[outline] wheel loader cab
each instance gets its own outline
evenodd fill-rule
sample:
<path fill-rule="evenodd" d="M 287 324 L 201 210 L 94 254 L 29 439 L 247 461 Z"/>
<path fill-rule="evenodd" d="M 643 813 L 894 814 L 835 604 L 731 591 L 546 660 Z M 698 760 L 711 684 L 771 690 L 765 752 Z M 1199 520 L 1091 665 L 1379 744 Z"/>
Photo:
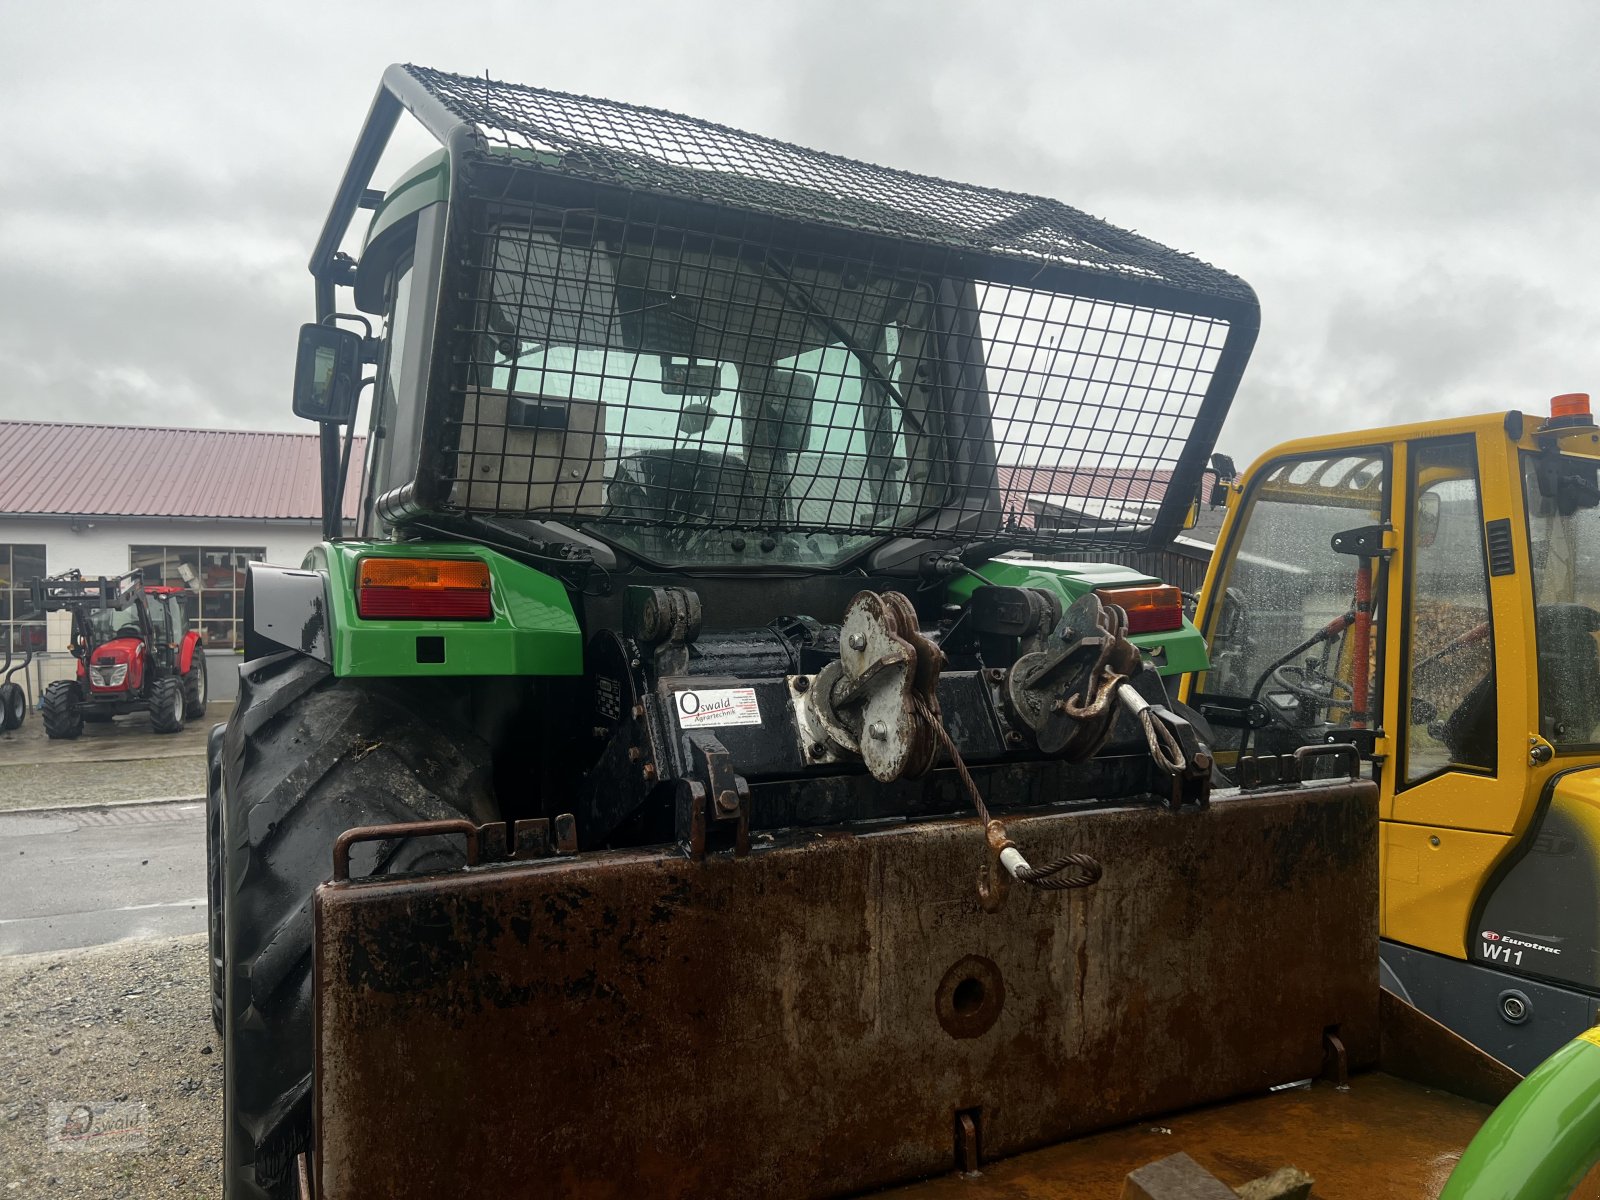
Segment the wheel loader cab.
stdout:
<path fill-rule="evenodd" d="M 1600 1014 L 1600 811 L 1594 807 L 1600 770 L 1600 496 L 1591 485 L 1600 444 L 1587 416 L 1548 421 L 1511 413 L 1300 441 L 1270 451 L 1230 490 L 1228 513 L 1196 618 L 1211 647 L 1211 667 L 1185 680 L 1185 697 L 1215 729 L 1219 766 L 1233 777 L 1250 770 L 1250 756 L 1326 741 L 1354 740 L 1380 788 L 1384 863 L 1381 921 L 1385 978 L 1427 1012 L 1524 1071 Z"/>

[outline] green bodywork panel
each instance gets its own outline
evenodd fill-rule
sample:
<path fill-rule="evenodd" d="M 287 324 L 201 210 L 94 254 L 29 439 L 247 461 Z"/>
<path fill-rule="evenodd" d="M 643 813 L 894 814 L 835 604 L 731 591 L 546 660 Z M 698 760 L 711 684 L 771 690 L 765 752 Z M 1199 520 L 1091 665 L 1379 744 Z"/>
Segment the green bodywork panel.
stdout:
<path fill-rule="evenodd" d="M 448 149 L 441 148 L 420 160 L 401 175 L 385 194 L 374 213 L 365 235 L 364 246 L 371 246 L 381 234 L 428 205 L 449 199 L 452 173 Z M 536 166 L 556 169 L 561 165 L 562 156 L 551 152 L 495 145 L 488 149 L 501 156 L 525 161 Z"/>
<path fill-rule="evenodd" d="M 994 585 L 1038 588 L 1057 594 L 1064 607 L 1095 588 L 1152 585 L 1164 582 L 1127 567 L 1113 564 L 1033 561 L 992 560 L 975 569 L 986 580 Z M 1147 659 L 1156 663 L 1161 676 L 1173 676 L 1208 669 L 1209 663 L 1203 638 L 1195 626 L 1185 617 L 1182 629 L 1133 635 L 1129 639 Z M 949 584 L 950 601 L 964 603 L 981 584 L 972 574 L 963 574 Z"/>
<path fill-rule="evenodd" d="M 307 559 L 306 568 L 326 572 L 330 615 L 330 643 L 334 675 L 341 677 L 518 675 L 525 676 L 574 676 L 583 674 L 583 637 L 564 584 L 555 578 L 480 545 L 463 542 L 342 542 L 320 544 Z M 364 619 L 356 611 L 356 563 L 363 556 L 406 558 L 479 558 L 489 565 L 493 614 L 491 621 Z M 444 638 L 444 662 L 418 662 L 418 636 Z"/>
<path fill-rule="evenodd" d="M 369 246 L 386 230 L 430 204 L 448 199 L 450 191 L 450 168 L 448 151 L 440 149 L 414 165 L 389 190 L 375 212 L 367 230 L 364 244 Z"/>

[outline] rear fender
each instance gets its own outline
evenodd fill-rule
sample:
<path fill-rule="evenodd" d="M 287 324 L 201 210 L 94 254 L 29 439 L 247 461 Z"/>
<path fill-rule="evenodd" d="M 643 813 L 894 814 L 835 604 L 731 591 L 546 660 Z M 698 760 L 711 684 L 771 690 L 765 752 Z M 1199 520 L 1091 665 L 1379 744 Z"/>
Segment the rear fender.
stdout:
<path fill-rule="evenodd" d="M 190 671 L 195 653 L 200 653 L 200 635 L 194 631 L 188 631 L 180 645 L 178 666 L 179 674 L 187 675 Z"/>
<path fill-rule="evenodd" d="M 330 664 L 331 659 L 326 575 L 318 571 L 277 567 L 253 562 L 248 565 L 244 601 L 244 661 L 249 662 L 289 650 Z"/>

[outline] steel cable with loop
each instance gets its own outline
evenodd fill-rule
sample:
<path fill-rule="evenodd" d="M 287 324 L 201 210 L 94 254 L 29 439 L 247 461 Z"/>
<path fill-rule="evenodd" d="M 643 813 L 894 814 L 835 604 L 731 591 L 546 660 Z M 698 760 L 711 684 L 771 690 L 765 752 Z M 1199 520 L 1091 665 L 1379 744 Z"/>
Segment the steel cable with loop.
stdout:
<path fill-rule="evenodd" d="M 1018 857 L 1018 865 L 1007 868 L 1016 879 L 1042 890 L 1059 891 L 1090 887 L 1102 877 L 1102 867 L 1093 856 L 1082 853 L 1067 854 L 1041 867 L 1034 867 L 1027 862 L 1004 835 L 1004 826 L 990 812 L 957 747 L 940 720 L 932 712 L 921 696 L 914 696 L 917 712 L 933 731 L 949 756 L 987 832 L 992 827 L 998 827 L 1003 840 L 1003 846 Z"/>

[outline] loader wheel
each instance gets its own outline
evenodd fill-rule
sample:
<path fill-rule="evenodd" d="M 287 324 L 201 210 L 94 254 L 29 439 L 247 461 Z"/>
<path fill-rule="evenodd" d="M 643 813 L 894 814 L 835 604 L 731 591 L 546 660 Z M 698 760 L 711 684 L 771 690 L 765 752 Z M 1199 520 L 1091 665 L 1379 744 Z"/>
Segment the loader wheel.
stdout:
<path fill-rule="evenodd" d="M 84 723 L 79 685 L 75 681 L 59 680 L 49 684 L 46 689 L 41 708 L 42 719 L 47 737 L 51 739 L 76 739 L 82 734 Z"/>
<path fill-rule="evenodd" d="M 19 728 L 23 723 L 27 714 L 27 703 L 26 696 L 21 686 L 13 682 L 0 683 L 0 731 L 9 731 Z"/>
<path fill-rule="evenodd" d="M 208 688 L 207 667 L 203 650 L 197 646 L 193 652 L 190 670 L 183 678 L 185 697 L 185 720 L 197 720 L 205 716 L 207 706 Z"/>
<path fill-rule="evenodd" d="M 224 1175 L 226 1200 L 284 1200 L 292 1196 L 295 1158 L 311 1144 L 312 1085 L 311 895 L 331 874 L 333 842 L 344 830 L 363 825 L 466 817 L 480 824 L 497 819 L 488 746 L 441 715 L 439 681 L 334 679 L 325 663 L 288 652 L 247 664 L 221 750 L 221 921 L 224 1004 Z M 352 876 L 444 869 L 465 862 L 460 843 L 445 838 L 359 844 L 352 855 Z"/>
<path fill-rule="evenodd" d="M 181 732 L 184 727 L 186 703 L 183 680 L 176 676 L 166 676 L 156 681 L 150 691 L 148 705 L 152 729 L 159 734 L 172 734 Z"/>

